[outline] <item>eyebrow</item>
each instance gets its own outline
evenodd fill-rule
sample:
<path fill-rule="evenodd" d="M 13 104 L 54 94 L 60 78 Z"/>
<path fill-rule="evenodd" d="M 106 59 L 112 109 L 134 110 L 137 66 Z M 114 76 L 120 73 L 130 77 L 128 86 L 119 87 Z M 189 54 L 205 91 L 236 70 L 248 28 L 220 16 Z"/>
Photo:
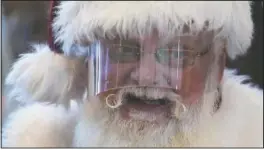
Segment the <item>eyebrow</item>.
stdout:
<path fill-rule="evenodd" d="M 116 44 L 120 44 L 121 41 L 121 45 L 131 47 L 132 45 L 136 47 L 140 47 L 143 46 L 139 43 L 142 43 L 138 40 L 134 40 L 137 38 L 131 39 L 121 38 L 116 34 L 113 39 L 106 37 L 101 38 L 97 38 L 98 40 L 102 39 L 100 40 L 112 41 L 109 43 Z M 189 34 L 191 30 L 190 25 L 185 24 L 184 26 L 183 24 L 183 33 L 187 33 L 187 35 L 183 35 L 183 40 L 180 36 L 179 38 L 183 45 L 189 45 L 186 47 L 194 47 L 190 45 L 188 41 L 190 41 L 191 40 L 185 38 L 191 38 L 186 36 L 191 36 L 192 38 L 192 35 L 188 35 L 188 32 Z M 158 44 L 161 45 L 163 46 L 159 46 L 160 48 L 164 47 L 168 47 L 177 45 L 178 44 L 174 41 L 177 41 L 177 36 L 175 33 L 175 38 L 168 38 L 170 39 L 162 38 L 161 36 L 160 40 L 162 44 Z M 77 39 L 76 42 L 76 43 L 81 45 L 82 46 L 88 46 L 94 42 L 90 42 L 83 34 L 83 36 Z M 205 28 L 203 31 L 197 32 L 198 33 L 193 36 L 202 37 L 200 36 L 204 37 L 203 34 L 207 32 L 206 29 L 209 24 L 209 22 L 206 22 L 205 24 Z M 187 48 L 191 50 L 195 49 L 197 48 Z M 207 35 L 211 35 L 210 33 Z M 165 41 L 163 40 L 166 39 Z M 205 36 L 207 36 L 206 34 Z M 206 37 L 205 39 L 207 39 Z"/>

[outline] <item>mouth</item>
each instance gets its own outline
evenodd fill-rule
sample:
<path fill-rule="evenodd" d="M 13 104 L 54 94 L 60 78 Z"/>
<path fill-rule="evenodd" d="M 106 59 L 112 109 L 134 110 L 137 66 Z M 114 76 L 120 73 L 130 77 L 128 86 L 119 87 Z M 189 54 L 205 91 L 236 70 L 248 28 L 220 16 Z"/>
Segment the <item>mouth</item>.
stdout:
<path fill-rule="evenodd" d="M 171 115 L 171 111 L 172 107 L 174 104 L 172 101 L 167 98 L 149 98 L 146 96 L 138 96 L 129 93 L 124 96 L 124 102 L 120 110 L 121 116 L 125 119 L 129 119 L 145 121 L 154 122 L 162 122 L 167 121 L 170 119 Z"/>
<path fill-rule="evenodd" d="M 126 104 L 134 104 L 143 105 L 154 106 L 158 106 L 167 105 L 171 103 L 171 101 L 167 98 L 160 98 L 156 99 L 152 98 L 147 98 L 146 96 L 142 97 L 139 97 L 132 94 L 128 94 L 125 96 Z"/>

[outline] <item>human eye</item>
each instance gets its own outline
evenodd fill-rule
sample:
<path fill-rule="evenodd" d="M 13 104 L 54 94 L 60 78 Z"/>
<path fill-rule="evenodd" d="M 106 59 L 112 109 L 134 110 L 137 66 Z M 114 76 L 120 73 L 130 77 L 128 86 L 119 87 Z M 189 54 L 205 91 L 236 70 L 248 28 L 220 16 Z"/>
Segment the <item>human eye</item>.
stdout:
<path fill-rule="evenodd" d="M 164 63 L 167 64 L 170 62 L 168 61 L 175 61 L 181 59 L 182 59 L 186 56 L 186 52 L 181 50 L 177 51 L 179 50 L 171 49 L 157 49 L 157 51 L 155 55 L 156 59 L 159 63 L 164 64 Z"/>
<path fill-rule="evenodd" d="M 117 46 L 119 47 L 115 47 L 115 49 L 108 55 L 110 55 L 110 59 L 112 62 L 119 63 L 117 62 L 121 63 L 124 63 L 135 62 L 139 60 L 139 53 L 140 49 L 139 47 L 123 46 Z"/>
<path fill-rule="evenodd" d="M 159 48 L 155 54 L 156 59 L 159 63 L 164 64 L 168 64 L 169 59 L 170 57 L 170 55 L 166 49 Z"/>
<path fill-rule="evenodd" d="M 185 67 L 188 62 L 190 55 L 190 51 L 182 49 L 174 48 L 170 48 L 166 49 L 157 49 L 157 51 L 155 55 L 156 59 L 157 62 L 165 66 L 172 67 L 178 67 L 180 66 Z"/>
<path fill-rule="evenodd" d="M 180 51 L 176 50 L 174 50 L 170 53 L 173 53 L 171 54 L 173 59 L 181 59 L 185 57 L 186 55 L 186 51 L 178 50 Z"/>

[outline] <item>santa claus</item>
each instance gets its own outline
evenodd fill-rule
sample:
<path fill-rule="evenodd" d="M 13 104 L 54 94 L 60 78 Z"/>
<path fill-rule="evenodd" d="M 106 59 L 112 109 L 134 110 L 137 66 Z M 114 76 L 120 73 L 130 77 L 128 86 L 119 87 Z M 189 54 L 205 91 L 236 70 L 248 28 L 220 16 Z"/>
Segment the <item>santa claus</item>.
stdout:
<path fill-rule="evenodd" d="M 90 1 L 84 2 L 67 1 L 59 2 L 52 2 L 51 31 L 51 36 L 49 44 L 35 45 L 33 52 L 23 55 L 14 65 L 5 83 L 11 85 L 12 89 L 7 97 L 7 101 L 16 101 L 22 104 L 18 109 L 9 115 L 4 125 L 2 138 L 4 146 L 9 147 L 200 147 L 259 147 L 263 146 L 263 95 L 262 90 L 249 84 L 242 84 L 248 78 L 244 76 L 236 76 L 234 71 L 225 69 L 225 61 L 227 56 L 233 59 L 246 52 L 251 43 L 253 28 L 253 23 L 251 17 L 250 2 L 224 1 L 199 1 L 195 2 L 179 1 Z"/>

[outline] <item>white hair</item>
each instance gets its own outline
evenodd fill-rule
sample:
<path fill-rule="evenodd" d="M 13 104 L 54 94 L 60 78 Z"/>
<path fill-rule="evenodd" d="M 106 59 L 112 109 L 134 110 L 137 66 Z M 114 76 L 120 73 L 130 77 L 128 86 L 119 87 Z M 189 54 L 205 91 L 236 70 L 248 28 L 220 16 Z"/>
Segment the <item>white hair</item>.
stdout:
<path fill-rule="evenodd" d="M 82 115 L 75 131 L 74 146 L 77 147 L 148 147 L 169 147 L 188 146 L 198 140 L 193 138 L 198 134 L 197 132 L 200 127 L 201 119 L 203 123 L 210 119 L 215 110 L 214 105 L 215 101 L 219 95 L 218 90 L 214 90 L 209 93 L 205 93 L 199 102 L 188 107 L 188 111 L 184 115 L 184 117 L 178 118 L 178 114 L 172 114 L 172 119 L 170 119 L 168 123 L 158 125 L 143 121 L 135 120 L 122 120 L 117 109 L 110 108 L 105 104 L 104 99 L 99 99 L 95 97 L 91 97 L 84 105 Z M 150 94 L 154 90 L 147 90 L 148 96 L 158 98 L 161 94 L 165 97 L 171 95 L 171 93 L 156 89 L 154 94 Z M 137 92 L 137 89 L 130 88 L 129 90 L 133 93 L 135 92 L 140 95 L 140 92 Z M 129 91 L 124 91 L 124 93 Z"/>
<path fill-rule="evenodd" d="M 62 43 L 62 49 L 66 55 L 75 55 L 75 53 L 80 53 L 80 50 L 71 48 L 74 43 L 84 38 L 89 41 L 93 41 L 98 37 L 111 37 L 116 35 L 125 36 L 141 36 L 152 31 L 153 29 L 157 29 L 160 35 L 170 37 L 182 32 L 183 32 L 183 25 L 189 25 L 191 30 L 196 31 L 202 31 L 207 21 L 208 23 L 208 30 L 219 30 L 221 27 L 221 31 L 218 36 L 223 37 L 227 40 L 227 52 L 230 58 L 235 58 L 237 55 L 244 54 L 247 50 L 251 43 L 253 28 L 253 23 L 251 17 L 250 2 L 244 1 L 161 1 L 81 1 L 63 1 L 58 7 L 57 16 L 54 21 L 53 26 L 56 38 L 56 42 Z"/>

